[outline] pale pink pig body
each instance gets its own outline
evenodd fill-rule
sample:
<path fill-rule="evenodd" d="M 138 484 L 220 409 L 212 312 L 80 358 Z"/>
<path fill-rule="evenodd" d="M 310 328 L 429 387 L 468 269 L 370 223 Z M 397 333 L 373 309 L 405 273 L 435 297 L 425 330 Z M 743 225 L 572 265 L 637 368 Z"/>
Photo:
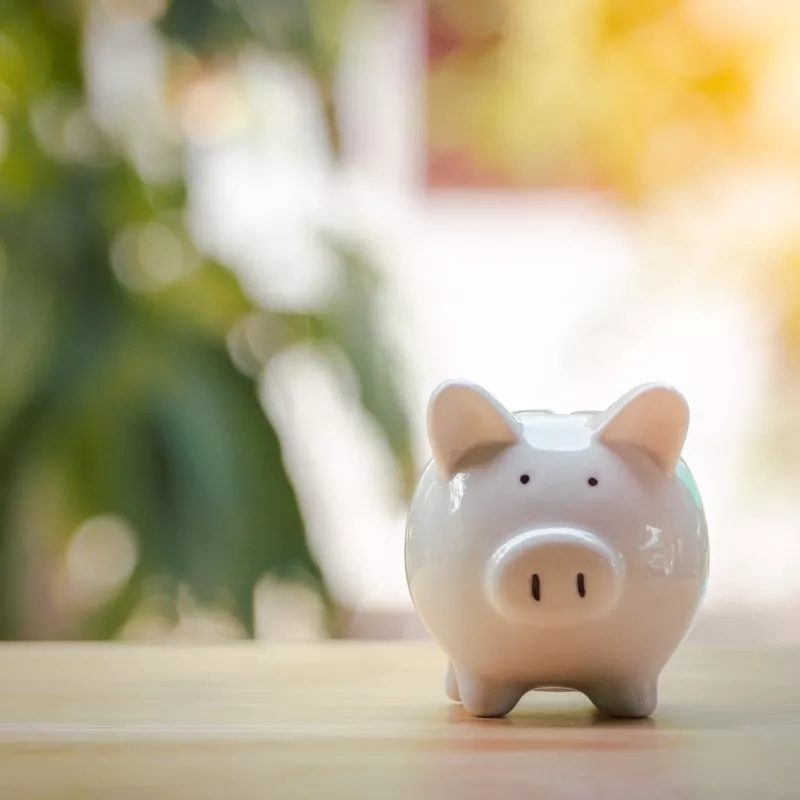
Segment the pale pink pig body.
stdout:
<path fill-rule="evenodd" d="M 658 675 L 688 630 L 702 598 L 708 573 L 708 544 L 705 516 L 695 484 L 680 456 L 688 426 L 688 410 L 682 397 L 668 386 L 652 384 L 631 391 L 605 412 L 558 415 L 547 412 L 510 413 L 485 391 L 468 383 L 443 384 L 431 398 L 427 425 L 434 457 L 423 473 L 410 510 L 406 538 L 406 572 L 411 595 L 424 624 L 450 658 L 446 692 L 476 716 L 506 715 L 530 689 L 558 687 L 583 691 L 602 712 L 619 717 L 648 717 L 656 707 Z"/>

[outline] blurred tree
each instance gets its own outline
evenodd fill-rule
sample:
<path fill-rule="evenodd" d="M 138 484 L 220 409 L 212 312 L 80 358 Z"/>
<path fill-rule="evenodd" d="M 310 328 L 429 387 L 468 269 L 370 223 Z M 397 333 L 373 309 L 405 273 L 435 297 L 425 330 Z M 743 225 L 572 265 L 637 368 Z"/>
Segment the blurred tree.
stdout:
<path fill-rule="evenodd" d="M 364 255 L 349 242 L 330 242 L 340 275 L 327 309 L 292 314 L 254 305 L 231 272 L 198 249 L 185 226 L 186 185 L 182 169 L 152 177 L 144 172 L 123 139 L 102 128 L 93 114 L 85 68 L 85 31 L 93 10 L 139 16 L 144 24 L 159 24 L 173 55 L 176 74 L 188 48 L 196 64 L 213 68 L 243 47 L 255 45 L 299 59 L 313 77 L 325 109 L 333 153 L 339 152 L 333 87 L 343 22 L 351 4 L 334 0 L 177 0 L 168 4 L 136 0 L 96 3 L 62 0 L 2 0 L 0 16 L 0 375 L 0 638 L 113 637 L 143 602 L 154 602 L 160 615 L 175 618 L 179 594 L 187 589 L 202 604 L 232 612 L 249 634 L 254 630 L 253 588 L 264 574 L 309 584 L 327 603 L 331 633 L 337 633 L 335 607 L 309 547 L 293 484 L 284 467 L 279 436 L 259 402 L 255 379 L 236 368 L 228 352 L 228 333 L 238 324 L 256 324 L 269 333 L 271 354 L 303 340 L 343 354 L 357 377 L 362 405 L 383 431 L 409 486 L 411 463 L 408 425 L 374 309 L 374 274 Z M 88 603 L 75 602 L 67 583 L 70 548 L 95 546 L 96 572 L 104 570 L 103 554 L 117 559 L 118 581 Z M 169 141 L 180 168 L 183 141 Z"/>
<path fill-rule="evenodd" d="M 627 201 L 642 202 L 664 187 L 683 184 L 700 170 L 718 167 L 726 158 L 739 157 L 747 141 L 762 49 L 751 30 L 726 27 L 724 10 L 713 2 L 678 0 L 566 0 L 560 3 L 526 2 L 522 0 L 430 0 L 429 36 L 432 59 L 428 97 L 428 135 L 433 159 L 433 179 L 448 182 L 446 167 L 455 157 L 465 173 L 468 169 L 504 185 L 569 184 L 600 187 Z"/>

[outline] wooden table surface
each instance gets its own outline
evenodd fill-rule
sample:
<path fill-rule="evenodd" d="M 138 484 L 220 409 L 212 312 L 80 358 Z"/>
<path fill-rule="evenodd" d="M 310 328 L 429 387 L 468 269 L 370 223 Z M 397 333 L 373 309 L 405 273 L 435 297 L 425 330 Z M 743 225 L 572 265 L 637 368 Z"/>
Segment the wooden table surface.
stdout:
<path fill-rule="evenodd" d="M 705 650 L 684 646 L 662 676 L 660 705 L 652 720 L 616 723 L 600 719 L 580 694 L 532 693 L 504 720 L 474 720 L 445 698 L 442 688 L 444 660 L 429 644 L 373 644 L 331 643 L 287 646 L 244 644 L 218 646 L 62 645 L 8 645 L 0 648 L 0 798 L 116 798 L 412 798 L 694 798 L 800 797 L 800 650 Z"/>

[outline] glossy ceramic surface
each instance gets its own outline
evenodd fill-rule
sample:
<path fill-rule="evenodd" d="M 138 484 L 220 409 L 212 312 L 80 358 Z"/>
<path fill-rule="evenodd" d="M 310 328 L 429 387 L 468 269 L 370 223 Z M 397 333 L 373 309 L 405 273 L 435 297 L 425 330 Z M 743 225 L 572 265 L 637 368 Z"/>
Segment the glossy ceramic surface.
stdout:
<path fill-rule="evenodd" d="M 504 716 L 530 689 L 561 688 L 583 691 L 602 712 L 617 717 L 649 716 L 656 708 L 658 675 L 686 634 L 702 599 L 708 571 L 707 525 L 698 489 L 681 455 L 690 417 L 684 398 L 671 387 L 652 383 L 632 390 L 605 411 L 558 415 L 551 412 L 509 412 L 483 388 L 464 382 L 447 382 L 434 391 L 428 409 L 428 434 L 434 457 L 423 472 L 410 509 L 405 544 L 406 573 L 412 599 L 426 627 L 450 658 L 446 693 L 476 716 Z"/>

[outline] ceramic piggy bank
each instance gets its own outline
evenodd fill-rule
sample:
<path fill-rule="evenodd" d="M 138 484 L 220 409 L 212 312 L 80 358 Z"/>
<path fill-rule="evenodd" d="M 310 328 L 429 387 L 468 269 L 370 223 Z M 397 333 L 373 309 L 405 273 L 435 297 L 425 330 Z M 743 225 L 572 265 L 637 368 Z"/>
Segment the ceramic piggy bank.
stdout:
<path fill-rule="evenodd" d="M 436 389 L 429 403 L 427 423 L 433 459 L 425 468 L 410 508 L 405 545 L 406 574 L 413 602 L 426 628 L 450 658 L 445 692 L 474 716 L 489 717 L 508 714 L 529 689 L 580 690 L 606 715 L 625 718 L 648 717 L 656 708 L 659 673 L 689 629 L 704 592 L 708 569 L 707 524 L 695 483 L 681 456 L 690 416 L 684 398 L 668 385 L 650 384 L 632 390 L 605 411 L 562 414 L 540 411 L 511 413 L 481 387 L 463 382 L 448 382 Z"/>

